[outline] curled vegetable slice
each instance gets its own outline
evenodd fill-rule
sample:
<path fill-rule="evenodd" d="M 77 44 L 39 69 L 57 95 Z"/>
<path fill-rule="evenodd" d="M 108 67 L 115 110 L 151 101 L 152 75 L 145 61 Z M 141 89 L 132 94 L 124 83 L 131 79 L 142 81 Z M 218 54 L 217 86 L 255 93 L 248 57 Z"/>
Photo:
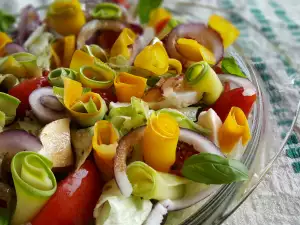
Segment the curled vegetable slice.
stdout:
<path fill-rule="evenodd" d="M 121 33 L 115 42 L 111 49 L 110 54 L 113 57 L 120 55 L 124 56 L 127 59 L 129 59 L 131 54 L 131 51 L 129 47 L 133 45 L 135 41 L 136 37 L 136 35 L 131 29 L 127 28 L 125 28 Z"/>
<path fill-rule="evenodd" d="M 179 25 L 172 30 L 166 38 L 165 43 L 166 49 L 170 57 L 179 60 L 186 68 L 190 64 L 190 60 L 180 53 L 180 49 L 177 48 L 177 43 L 180 38 L 188 39 L 192 39 L 205 48 L 201 49 L 210 55 L 209 52 L 213 53 L 215 60 L 216 65 L 222 58 L 224 53 L 224 49 L 221 36 L 213 29 L 201 23 L 190 23 L 188 24 L 183 24 Z"/>
<path fill-rule="evenodd" d="M 77 74 L 74 70 L 67 68 L 58 68 L 56 69 L 51 71 L 48 76 L 48 79 L 52 86 L 64 87 L 63 86 L 64 84 L 63 77 L 67 77 L 73 80 L 77 80 Z"/>
<path fill-rule="evenodd" d="M 151 45 L 144 48 L 137 56 L 134 62 L 135 67 L 139 67 L 150 71 L 157 75 L 161 75 L 167 72 L 168 70 L 168 65 L 169 67 L 168 60 L 169 60 L 168 55 L 165 49 L 161 43 L 157 42 L 153 45 Z"/>
<path fill-rule="evenodd" d="M 44 157 L 36 153 L 32 152 L 19 152 L 13 157 L 11 165 L 11 170 L 16 191 L 17 197 L 17 202 L 16 209 L 12 218 L 11 225 L 25 224 L 27 222 L 31 221 L 34 217 L 41 209 L 55 192 L 57 186 L 55 177 L 51 170 L 52 165 L 51 161 Z"/>
<path fill-rule="evenodd" d="M 140 161 L 136 161 L 132 163 L 127 167 L 127 173 L 130 183 L 132 184 L 133 190 L 132 194 L 135 196 L 141 197 L 147 200 L 148 199 L 162 200 L 167 199 L 177 199 L 181 198 L 184 194 L 185 190 L 185 184 L 189 183 L 190 181 L 184 178 L 174 175 L 166 173 L 158 172 L 145 163 Z"/>
<path fill-rule="evenodd" d="M 75 42 L 76 38 L 75 35 L 71 35 L 64 37 L 64 47 L 63 62 L 63 66 L 65 67 L 69 67 L 72 59 L 73 54 L 75 50 L 76 43 Z"/>
<path fill-rule="evenodd" d="M 224 123 L 219 130 L 218 134 L 219 136 L 219 142 L 221 150 L 225 153 L 229 153 L 233 150 L 235 146 L 239 141 L 241 138 L 243 146 L 247 144 L 251 137 L 251 134 L 247 118 L 244 113 L 240 108 L 236 107 L 232 107 Z"/>
<path fill-rule="evenodd" d="M 217 101 L 223 90 L 223 86 L 221 82 L 216 74 L 213 69 L 209 66 L 207 62 L 201 61 L 201 62 L 193 64 L 188 68 L 185 74 L 185 82 L 189 85 L 196 91 L 200 94 L 204 94 L 202 101 L 207 104 L 210 105 Z"/>
<path fill-rule="evenodd" d="M 76 50 L 73 55 L 72 58 L 70 65 L 70 69 L 75 70 L 73 71 L 79 72 L 81 67 L 84 66 L 90 66 L 94 65 L 94 61 L 95 61 L 94 57 L 88 54 L 87 53 L 80 50 Z"/>
<path fill-rule="evenodd" d="M 122 12 L 121 8 L 117 5 L 112 3 L 100 3 L 93 9 L 91 14 L 93 18 L 100 19 L 118 19 L 122 16 Z"/>
<path fill-rule="evenodd" d="M 64 104 L 74 119 L 82 126 L 86 127 L 94 125 L 95 122 L 102 119 L 107 111 L 107 107 L 105 102 L 101 96 L 97 93 L 89 92 L 82 94 L 83 90 L 81 83 L 75 81 L 68 78 L 64 78 Z"/>
<path fill-rule="evenodd" d="M 104 49 L 97 45 L 93 44 L 89 45 L 85 45 L 80 49 L 83 51 L 87 53 L 91 56 L 96 58 L 102 61 L 102 62 L 106 62 L 108 61 L 108 57 L 106 51 Z"/>
<path fill-rule="evenodd" d="M 143 150 L 144 158 L 145 162 L 156 170 L 163 172 L 168 172 L 170 168 L 174 163 L 176 159 L 176 149 L 179 136 L 179 127 L 177 121 L 170 115 L 166 113 L 159 113 L 158 115 L 152 114 L 146 128 L 144 133 L 143 144 Z"/>
<path fill-rule="evenodd" d="M 132 96 L 140 98 L 143 96 L 146 87 L 147 79 L 146 79 L 142 77 L 132 75 L 128 73 L 122 72 L 115 78 L 114 85 L 116 90 L 116 94 L 119 102 L 130 102 Z"/>
<path fill-rule="evenodd" d="M 234 25 L 224 18 L 218 15 L 214 14 L 210 16 L 208 23 L 208 25 L 219 33 L 221 33 L 220 34 L 222 38 L 224 47 L 226 48 L 232 44 L 238 37 L 239 35 L 239 31 Z"/>
<path fill-rule="evenodd" d="M 0 74 L 0 90 L 1 90 L 5 89 L 3 90 L 7 91 L 18 84 L 19 84 L 19 81 L 17 77 L 11 74 L 6 74 L 4 75 Z"/>
<path fill-rule="evenodd" d="M 0 112 L 2 112 L 1 116 L 2 118 L 2 122 L 3 124 L 4 120 L 6 125 L 12 123 L 15 118 L 16 114 L 16 111 L 18 107 L 21 102 L 18 98 L 15 98 L 15 97 L 5 93 L 1 92 L 0 93 Z M 1 126 L 0 126 L 1 128 L 3 127 Z"/>
<path fill-rule="evenodd" d="M 0 57 L 2 57 L 4 53 L 4 48 L 6 45 L 7 44 L 12 42 L 12 40 L 6 33 L 2 32 L 0 32 Z"/>
<path fill-rule="evenodd" d="M 49 6 L 47 14 L 47 21 L 52 28 L 57 32 L 62 35 L 70 35 L 74 34 L 74 35 L 78 34 L 81 28 L 85 23 L 85 17 L 84 13 L 81 8 L 80 2 L 77 0 L 63 0 L 65 1 L 56 0 Z"/>
<path fill-rule="evenodd" d="M 155 8 L 157 9 L 153 9 L 150 14 L 150 18 L 148 24 L 148 26 L 155 27 L 156 31 L 158 34 L 163 27 L 160 27 L 161 22 L 164 21 L 165 21 L 165 25 L 167 24 L 171 17 L 172 16 L 170 12 L 163 8 Z"/>
<path fill-rule="evenodd" d="M 93 153 L 97 166 L 102 173 L 103 177 L 105 180 L 109 180 L 113 178 L 113 159 L 115 155 L 118 143 L 117 143 L 119 136 L 117 131 L 113 126 L 111 122 L 105 120 L 101 120 L 96 123 L 94 127 L 94 134 L 92 142 L 94 151 Z"/>
<path fill-rule="evenodd" d="M 22 52 L 20 53 L 16 53 L 6 57 L 1 60 L 0 61 L 0 73 L 8 74 L 12 74 L 19 78 L 23 78 L 38 77 L 42 75 L 41 69 L 38 67 L 37 62 L 37 58 L 36 56 L 29 53 Z"/>
<path fill-rule="evenodd" d="M 110 87 L 113 83 L 115 76 L 115 71 L 110 68 L 110 67 L 103 63 L 96 63 L 96 65 L 92 66 L 84 66 L 80 68 L 80 72 L 79 75 L 80 81 L 84 86 L 92 88 L 105 89 Z"/>

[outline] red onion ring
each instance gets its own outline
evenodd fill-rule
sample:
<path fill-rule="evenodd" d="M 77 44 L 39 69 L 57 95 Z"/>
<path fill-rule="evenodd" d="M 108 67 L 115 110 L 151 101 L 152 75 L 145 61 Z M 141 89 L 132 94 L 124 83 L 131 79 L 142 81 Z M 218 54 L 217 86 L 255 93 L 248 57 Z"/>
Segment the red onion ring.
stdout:
<path fill-rule="evenodd" d="M 174 28 L 169 34 L 164 41 L 167 51 L 170 57 L 177 59 L 182 62 L 183 66 L 187 64 L 189 60 L 185 58 L 178 52 L 176 48 L 177 40 L 180 38 L 188 38 L 193 39 L 210 50 L 214 55 L 216 59 L 216 65 L 220 62 L 223 57 L 224 53 L 223 41 L 219 33 L 204 24 L 200 23 L 191 23 L 187 24 L 182 24 Z"/>
<path fill-rule="evenodd" d="M 86 43 L 86 41 L 90 39 L 93 35 L 95 33 L 100 30 L 111 30 L 117 32 L 121 32 L 126 26 L 126 25 L 119 21 L 107 20 L 92 20 L 85 24 L 81 29 L 80 33 L 78 34 L 77 41 L 77 49 L 81 49 Z"/>
<path fill-rule="evenodd" d="M 14 43 L 9 43 L 7 44 L 6 44 L 3 50 L 4 50 L 4 53 L 5 55 L 9 55 L 20 52 L 27 52 L 21 45 Z"/>

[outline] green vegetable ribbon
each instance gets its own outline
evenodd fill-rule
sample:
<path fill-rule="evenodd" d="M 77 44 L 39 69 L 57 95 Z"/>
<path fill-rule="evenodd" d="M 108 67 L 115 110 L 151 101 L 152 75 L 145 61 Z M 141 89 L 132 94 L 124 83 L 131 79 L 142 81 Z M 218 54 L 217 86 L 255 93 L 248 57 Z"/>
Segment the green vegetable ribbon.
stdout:
<path fill-rule="evenodd" d="M 38 154 L 34 152 L 24 151 L 16 154 L 13 158 L 11 164 L 11 171 L 16 191 L 17 198 L 17 202 L 15 211 L 12 218 L 11 225 L 15 225 L 24 224 L 32 220 L 34 217 L 42 208 L 47 202 L 51 196 L 55 193 L 57 186 L 56 180 L 54 175 L 51 170 L 52 162 L 43 156 Z"/>
<path fill-rule="evenodd" d="M 201 62 L 195 63 L 190 66 L 187 70 L 185 74 L 185 82 L 189 85 L 196 91 L 197 91 L 199 95 L 203 95 L 202 101 L 208 105 L 212 104 L 218 99 L 221 94 L 223 90 L 223 85 L 214 71 L 209 65 L 206 61 L 202 61 Z"/>
<path fill-rule="evenodd" d="M 93 9 L 91 14 L 92 16 L 93 17 L 97 19 L 118 19 L 122 16 L 122 12 L 120 7 L 118 5 L 111 3 L 100 3 Z"/>
<path fill-rule="evenodd" d="M 178 199 L 184 196 L 186 184 L 188 184 L 190 181 L 184 178 L 174 175 L 162 172 L 158 172 L 143 162 L 139 161 L 132 162 L 127 168 L 127 172 L 128 178 L 133 188 L 133 195 L 136 196 L 141 197 L 145 199 L 153 199 L 160 200 L 169 199 L 173 200 L 174 199 Z"/>
<path fill-rule="evenodd" d="M 21 53 L 16 53 L 0 59 L 0 73 L 5 74 L 12 74 L 18 78 L 23 78 L 38 77 L 42 75 L 42 70 L 38 67 L 37 62 L 37 57 L 34 55 L 29 53 L 23 52 L 19 52 Z"/>
<path fill-rule="evenodd" d="M 5 121 L 5 125 L 12 123 L 15 118 L 16 114 L 16 111 L 20 103 L 20 100 L 8 94 L 1 92 L 0 93 L 0 113 L 1 111 L 0 118 L 0 128 L 2 124 L 3 126 L 3 118 Z"/>
<path fill-rule="evenodd" d="M 56 69 L 51 71 L 48 76 L 48 79 L 52 86 L 63 87 L 64 85 L 63 77 L 67 77 L 73 80 L 77 80 L 77 72 L 71 69 L 67 68 L 58 68 Z"/>

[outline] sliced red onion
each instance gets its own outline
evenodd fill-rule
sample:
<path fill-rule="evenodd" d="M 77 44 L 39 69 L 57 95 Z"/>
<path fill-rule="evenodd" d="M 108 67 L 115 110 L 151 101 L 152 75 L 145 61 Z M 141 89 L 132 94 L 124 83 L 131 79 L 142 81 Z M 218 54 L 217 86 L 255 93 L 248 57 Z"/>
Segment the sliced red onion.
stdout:
<path fill-rule="evenodd" d="M 148 216 L 146 220 L 143 224 L 144 225 L 157 225 L 162 223 L 164 219 L 164 217 L 168 212 L 167 208 L 162 205 L 163 204 L 157 203 L 152 210 Z"/>
<path fill-rule="evenodd" d="M 128 27 L 129 28 L 135 32 L 136 34 L 141 35 L 144 33 L 144 30 L 141 25 L 140 25 L 136 23 L 130 23 L 127 25 Z"/>
<path fill-rule="evenodd" d="M 7 130 L 5 131 L 0 133 L 0 144 L 1 142 L 0 149 L 0 154 L 9 152 L 10 153 L 16 153 L 22 151 L 32 151 L 37 152 L 43 147 L 42 144 L 38 138 L 23 130 Z"/>
<path fill-rule="evenodd" d="M 4 50 L 5 55 L 9 55 L 20 52 L 27 52 L 21 45 L 14 43 L 10 43 L 6 44 L 3 50 Z"/>
<path fill-rule="evenodd" d="M 179 25 L 172 30 L 169 34 L 164 41 L 165 45 L 166 45 L 166 49 L 170 57 L 177 59 L 181 61 L 183 65 L 187 64 L 189 60 L 187 59 L 178 52 L 176 48 L 177 40 L 180 38 L 188 38 L 193 39 L 213 52 L 216 59 L 216 65 L 220 62 L 223 57 L 224 53 L 223 41 L 219 33 L 204 24 L 200 23 L 191 23 L 187 24 L 183 24 Z"/>
<path fill-rule="evenodd" d="M 29 5 L 22 9 L 20 17 L 20 21 L 18 25 L 18 32 L 16 42 L 21 45 L 23 45 L 23 44 L 33 31 L 39 26 L 40 26 L 41 22 L 39 15 L 36 10 L 32 5 Z"/>
<path fill-rule="evenodd" d="M 46 124 L 59 119 L 66 118 L 67 116 L 66 112 L 64 107 L 55 96 L 51 87 L 45 87 L 37 89 L 30 94 L 29 98 L 29 102 L 31 107 L 34 114 L 41 122 Z"/>
<path fill-rule="evenodd" d="M 257 93 L 256 87 L 254 85 L 249 79 L 240 77 L 234 75 L 228 74 L 219 74 L 218 76 L 222 83 L 229 82 L 231 90 L 232 89 L 240 87 L 243 87 L 244 89 L 243 95 L 246 96 L 251 96 Z"/>
<path fill-rule="evenodd" d="M 117 32 L 121 32 L 126 26 L 122 22 L 114 20 L 92 20 L 87 23 L 82 27 L 80 32 L 77 38 L 77 48 L 80 49 L 86 44 L 86 41 L 90 39 L 97 31 L 104 30 L 109 30 Z"/>

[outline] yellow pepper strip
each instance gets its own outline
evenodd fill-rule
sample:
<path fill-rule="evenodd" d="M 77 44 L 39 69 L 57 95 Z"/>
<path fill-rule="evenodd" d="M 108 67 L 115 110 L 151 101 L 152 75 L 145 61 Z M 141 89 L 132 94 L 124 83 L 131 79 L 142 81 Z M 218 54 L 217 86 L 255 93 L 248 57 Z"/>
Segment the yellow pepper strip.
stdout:
<path fill-rule="evenodd" d="M 105 102 L 99 94 L 91 92 L 86 93 L 82 95 L 83 89 L 81 83 L 68 78 L 64 78 L 64 104 L 74 119 L 82 126 L 86 127 L 94 125 L 96 121 L 103 119 L 107 111 L 107 107 Z"/>
<path fill-rule="evenodd" d="M 121 72 L 115 79 L 114 82 L 114 86 L 116 90 L 116 94 L 119 102 L 129 102 L 131 101 L 131 97 L 136 96 L 134 97 L 141 98 L 144 94 L 144 92 L 146 87 L 147 79 L 142 77 L 136 76 L 125 72 Z"/>
<path fill-rule="evenodd" d="M 93 66 L 95 60 L 93 56 L 91 56 L 84 52 L 80 50 L 76 50 L 73 55 L 72 58 L 70 65 L 70 69 L 75 70 L 73 71 L 79 72 L 81 67 L 84 66 Z"/>
<path fill-rule="evenodd" d="M 92 141 L 93 149 L 94 149 L 93 153 L 96 164 L 98 168 L 101 172 L 102 173 L 102 177 L 107 181 L 107 180 L 111 180 L 113 177 L 113 159 L 116 153 L 116 150 L 118 143 L 119 136 L 117 131 L 110 122 L 105 120 L 97 121 L 94 127 L 94 135 Z"/>
<path fill-rule="evenodd" d="M 115 57 L 116 56 L 121 55 L 128 59 L 130 58 L 131 53 L 131 49 L 129 49 L 129 46 L 135 43 L 136 35 L 131 29 L 125 28 L 121 33 L 115 42 L 111 49 L 111 53 L 110 51 L 111 57 Z"/>
<path fill-rule="evenodd" d="M 240 33 L 239 31 L 234 25 L 224 18 L 220 16 L 213 14 L 209 19 L 208 25 L 219 33 L 220 33 L 221 37 L 222 37 L 223 41 L 224 48 L 226 48 L 232 44 L 238 37 Z"/>
<path fill-rule="evenodd" d="M 137 56 L 134 62 L 135 66 L 152 72 L 157 75 L 161 75 L 167 72 L 169 67 L 168 60 L 169 59 L 166 51 L 162 44 L 158 42 L 157 42 L 153 45 L 151 45 L 144 48 Z"/>
<path fill-rule="evenodd" d="M 226 153 L 230 153 L 238 142 L 239 142 L 240 138 L 242 138 L 242 143 L 244 147 L 247 144 L 251 137 L 251 135 L 249 127 L 247 118 L 244 113 L 240 108 L 236 107 L 232 107 L 224 123 L 219 130 L 218 135 L 219 133 L 219 144 L 222 151 L 222 152 Z"/>
<path fill-rule="evenodd" d="M 168 172 L 170 168 L 174 163 L 176 159 L 176 150 L 180 131 L 179 126 L 176 120 L 171 116 L 169 114 L 163 113 L 156 115 L 153 113 L 151 116 L 144 133 L 143 142 L 143 153 L 145 162 L 150 166 L 156 170 L 163 172 Z"/>
<path fill-rule="evenodd" d="M 67 35 L 74 35 L 78 34 L 81 28 L 85 23 L 85 17 L 84 13 L 81 8 L 80 2 L 77 0 L 56 0 L 49 6 L 47 14 L 47 20 L 50 26 L 51 27 L 57 32 L 62 35 L 66 36 Z"/>
<path fill-rule="evenodd" d="M 216 61 L 214 54 L 208 49 L 202 45 L 197 42 L 196 40 L 184 38 L 179 38 L 177 41 L 177 43 L 176 48 L 179 53 L 186 58 L 191 61 L 197 62 L 202 60 L 207 62 L 212 65 L 213 65 L 217 62 Z"/>
<path fill-rule="evenodd" d="M 63 67 L 69 68 L 72 57 L 75 50 L 75 41 L 76 39 L 74 35 L 70 35 L 65 37 L 64 38 L 64 47 L 63 60 Z"/>
<path fill-rule="evenodd" d="M 164 20 L 170 19 L 172 17 L 171 13 L 166 10 L 167 9 L 161 8 L 157 8 L 153 10 L 150 13 L 149 21 L 148 26 L 155 27 L 159 24 L 158 23 Z"/>
<path fill-rule="evenodd" d="M 4 49 L 5 45 L 12 42 L 12 40 L 6 33 L 2 32 L 0 32 L 0 56 L 1 58 L 4 54 Z"/>
<path fill-rule="evenodd" d="M 176 72 L 176 74 L 181 74 L 182 70 L 182 66 L 181 62 L 176 59 L 171 58 L 168 60 L 169 66 L 169 67 L 168 71 L 172 71 L 174 68 Z"/>

